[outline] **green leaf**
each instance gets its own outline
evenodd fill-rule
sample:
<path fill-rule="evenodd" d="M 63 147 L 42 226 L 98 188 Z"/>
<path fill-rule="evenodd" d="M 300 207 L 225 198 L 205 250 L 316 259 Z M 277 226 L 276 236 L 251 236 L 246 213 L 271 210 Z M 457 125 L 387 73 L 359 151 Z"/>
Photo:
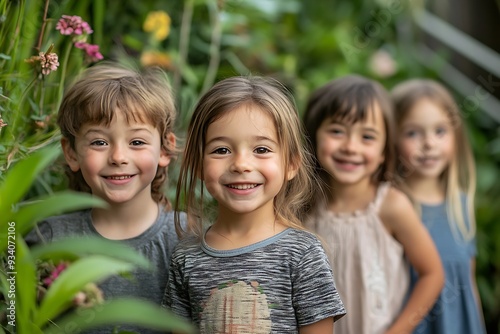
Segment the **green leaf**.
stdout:
<path fill-rule="evenodd" d="M 127 298 L 122 298 L 113 300 L 104 304 L 88 309 L 82 309 L 67 316 L 62 319 L 55 324 L 44 330 L 44 334 L 51 334 L 60 333 L 62 328 L 67 332 L 78 332 L 89 329 L 96 326 L 106 325 L 127 324 L 133 324 L 158 330 L 165 331 L 172 331 L 180 333 L 195 333 L 195 327 L 184 320 L 174 315 L 169 311 L 159 306 L 146 301 Z"/>
<path fill-rule="evenodd" d="M 57 193 L 45 196 L 33 201 L 21 203 L 18 212 L 15 213 L 13 219 L 19 226 L 18 231 L 23 235 L 31 230 L 35 223 L 45 218 L 63 213 L 92 207 L 99 207 L 103 208 L 107 206 L 106 202 L 99 198 L 86 193 L 80 193 L 72 191 L 63 191 Z"/>
<path fill-rule="evenodd" d="M 136 266 L 146 269 L 151 269 L 152 266 L 148 259 L 143 256 L 135 250 L 130 247 L 118 242 L 97 237 L 80 238 L 67 238 L 54 241 L 47 244 L 34 246 L 31 250 L 32 256 L 37 259 L 51 259 L 55 261 L 62 260 L 75 260 L 82 257 L 90 255 L 102 255 L 128 262 Z"/>
<path fill-rule="evenodd" d="M 23 236 L 30 231 L 36 223 L 44 218 L 65 212 L 90 207 L 103 207 L 107 204 L 102 200 L 87 194 L 67 191 L 45 196 L 35 201 L 21 203 L 17 212 L 11 214 L 10 221 L 16 223 L 16 232 Z M 7 242 L 7 235 L 1 233 L 0 238 L 0 249 L 5 249 Z M 7 230 L 8 221 L 0 221 L 0 229 Z"/>
<path fill-rule="evenodd" d="M 32 333 L 31 317 L 36 314 L 36 288 L 37 284 L 36 279 L 36 268 L 35 263 L 31 255 L 28 247 L 22 238 L 21 235 L 17 234 L 16 239 L 16 262 L 15 266 L 16 294 L 16 319 L 17 329 L 20 333 L 24 332 L 28 333 Z"/>
<path fill-rule="evenodd" d="M 131 264 L 126 262 L 98 255 L 94 255 L 79 260 L 73 263 L 61 273 L 48 290 L 39 308 L 39 312 L 35 318 L 34 323 L 38 326 L 42 326 L 48 321 L 55 318 L 70 305 L 76 293 L 83 289 L 87 283 L 95 282 L 111 275 L 130 271 L 135 267 Z"/>
<path fill-rule="evenodd" d="M 9 221 L 11 216 L 8 214 L 12 212 L 12 204 L 19 202 L 29 189 L 35 178 L 39 173 L 57 158 L 60 153 L 59 147 L 55 146 L 50 146 L 39 150 L 26 158 L 20 161 L 9 170 L 2 184 L 0 184 L 0 210 L 3 214 L 0 223 Z"/>

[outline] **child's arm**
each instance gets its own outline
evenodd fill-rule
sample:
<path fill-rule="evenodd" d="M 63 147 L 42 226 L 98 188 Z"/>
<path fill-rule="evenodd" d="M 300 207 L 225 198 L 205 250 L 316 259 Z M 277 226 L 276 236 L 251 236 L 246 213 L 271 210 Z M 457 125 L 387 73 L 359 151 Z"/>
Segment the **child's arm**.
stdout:
<path fill-rule="evenodd" d="M 389 192 L 381 208 L 380 215 L 382 220 L 388 229 L 398 241 L 402 244 L 406 256 L 418 274 L 418 280 L 405 306 L 399 316 L 393 324 L 385 334 L 402 334 L 411 333 L 428 312 L 435 302 L 444 284 L 444 273 L 439 256 L 433 241 L 428 232 L 415 211 L 409 199 L 401 192 L 393 188 Z"/>
<path fill-rule="evenodd" d="M 299 332 L 301 334 L 333 334 L 334 332 L 334 324 L 333 317 L 323 319 L 319 321 L 312 324 L 300 327 Z"/>

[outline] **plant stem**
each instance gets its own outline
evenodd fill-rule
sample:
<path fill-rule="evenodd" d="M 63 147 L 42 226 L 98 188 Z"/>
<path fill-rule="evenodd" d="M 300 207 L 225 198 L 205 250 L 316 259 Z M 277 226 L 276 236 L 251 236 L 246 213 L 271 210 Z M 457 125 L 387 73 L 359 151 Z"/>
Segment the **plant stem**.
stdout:
<path fill-rule="evenodd" d="M 64 87 L 66 75 L 67 68 L 70 54 L 72 47 L 72 43 L 69 43 L 66 48 L 64 55 L 63 64 L 61 67 L 61 78 L 59 84 L 58 94 L 57 99 L 58 103 L 60 103 L 64 92 Z M 58 104 L 57 109 L 59 106 Z"/>
<path fill-rule="evenodd" d="M 210 56 L 210 60 L 207 72 L 204 81 L 201 94 L 204 94 L 213 84 L 216 77 L 220 62 L 220 48 L 222 31 L 219 14 L 218 8 L 216 2 L 213 1 L 208 4 L 212 25 L 212 29 L 211 42 L 209 50 Z"/>
<path fill-rule="evenodd" d="M 42 42 L 45 29 L 47 22 L 47 18 L 48 8 L 50 0 L 46 0 L 45 3 L 44 12 L 41 29 L 40 32 L 36 49 L 39 53 L 42 47 Z"/>
<path fill-rule="evenodd" d="M 183 67 L 186 62 L 187 55 L 188 51 L 190 31 L 194 4 L 193 0 L 187 0 L 184 7 L 183 12 L 181 24 L 180 34 L 179 49 L 179 56 L 178 63 L 175 70 L 174 75 L 174 92 L 180 92 L 181 80 L 181 72 Z M 179 96 L 181 94 L 176 94 Z"/>

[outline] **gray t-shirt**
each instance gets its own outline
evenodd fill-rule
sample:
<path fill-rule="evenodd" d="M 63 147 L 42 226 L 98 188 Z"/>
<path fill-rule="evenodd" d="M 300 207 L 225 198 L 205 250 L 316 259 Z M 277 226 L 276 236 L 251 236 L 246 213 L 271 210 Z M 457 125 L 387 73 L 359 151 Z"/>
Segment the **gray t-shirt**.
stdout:
<path fill-rule="evenodd" d="M 139 269 L 135 270 L 130 277 L 112 276 L 97 284 L 104 294 L 104 299 L 108 300 L 119 297 L 127 297 L 143 299 L 160 305 L 167 284 L 170 259 L 174 247 L 178 242 L 174 224 L 174 212 L 161 209 L 156 222 L 148 229 L 139 236 L 130 239 L 115 241 L 127 245 L 135 249 L 141 254 L 152 262 L 154 271 Z M 92 225 L 91 210 L 84 210 L 64 215 L 52 217 L 37 224 L 43 238 L 47 242 L 73 236 L 101 236 Z M 140 333 L 160 333 L 155 331 L 128 325 L 120 325 L 119 330 L 134 331 Z M 41 240 L 34 229 L 25 238 L 28 245 L 39 244 Z M 99 334 L 112 333 L 113 327 L 100 328 L 84 332 L 86 333 Z M 181 213 L 181 219 L 185 223 L 185 214 Z"/>
<path fill-rule="evenodd" d="M 346 313 L 336 289 L 332 271 L 327 258 L 319 240 L 310 232 L 289 228 L 275 236 L 252 245 L 234 250 L 222 251 L 211 248 L 204 242 L 192 237 L 184 239 L 177 245 L 172 256 L 168 285 L 165 296 L 164 305 L 178 315 L 191 320 L 198 325 L 201 333 L 298 333 L 298 328 L 332 316 L 336 320 Z"/>

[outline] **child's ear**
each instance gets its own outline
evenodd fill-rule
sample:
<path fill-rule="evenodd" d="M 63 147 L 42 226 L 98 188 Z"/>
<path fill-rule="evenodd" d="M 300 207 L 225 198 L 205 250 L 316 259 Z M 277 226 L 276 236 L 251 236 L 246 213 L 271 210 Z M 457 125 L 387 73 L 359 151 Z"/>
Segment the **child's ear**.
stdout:
<path fill-rule="evenodd" d="M 75 150 L 71 145 L 71 144 L 68 138 L 62 137 L 61 142 L 61 144 L 64 156 L 66 161 L 70 168 L 73 172 L 77 172 L 80 168 L 79 163 L 77 158 L 77 154 Z"/>
<path fill-rule="evenodd" d="M 287 168 L 287 181 L 289 181 L 291 180 L 297 175 L 299 167 L 298 159 L 299 158 L 294 158 L 296 159 L 292 160 Z"/>
<path fill-rule="evenodd" d="M 172 155 L 167 152 L 163 146 L 162 147 L 160 152 L 160 156 L 158 164 L 161 167 L 166 167 L 170 164 L 172 157 Z M 175 151 L 176 139 L 174 134 L 170 132 L 167 136 L 164 146 L 168 147 L 170 152 L 174 152 Z"/>

